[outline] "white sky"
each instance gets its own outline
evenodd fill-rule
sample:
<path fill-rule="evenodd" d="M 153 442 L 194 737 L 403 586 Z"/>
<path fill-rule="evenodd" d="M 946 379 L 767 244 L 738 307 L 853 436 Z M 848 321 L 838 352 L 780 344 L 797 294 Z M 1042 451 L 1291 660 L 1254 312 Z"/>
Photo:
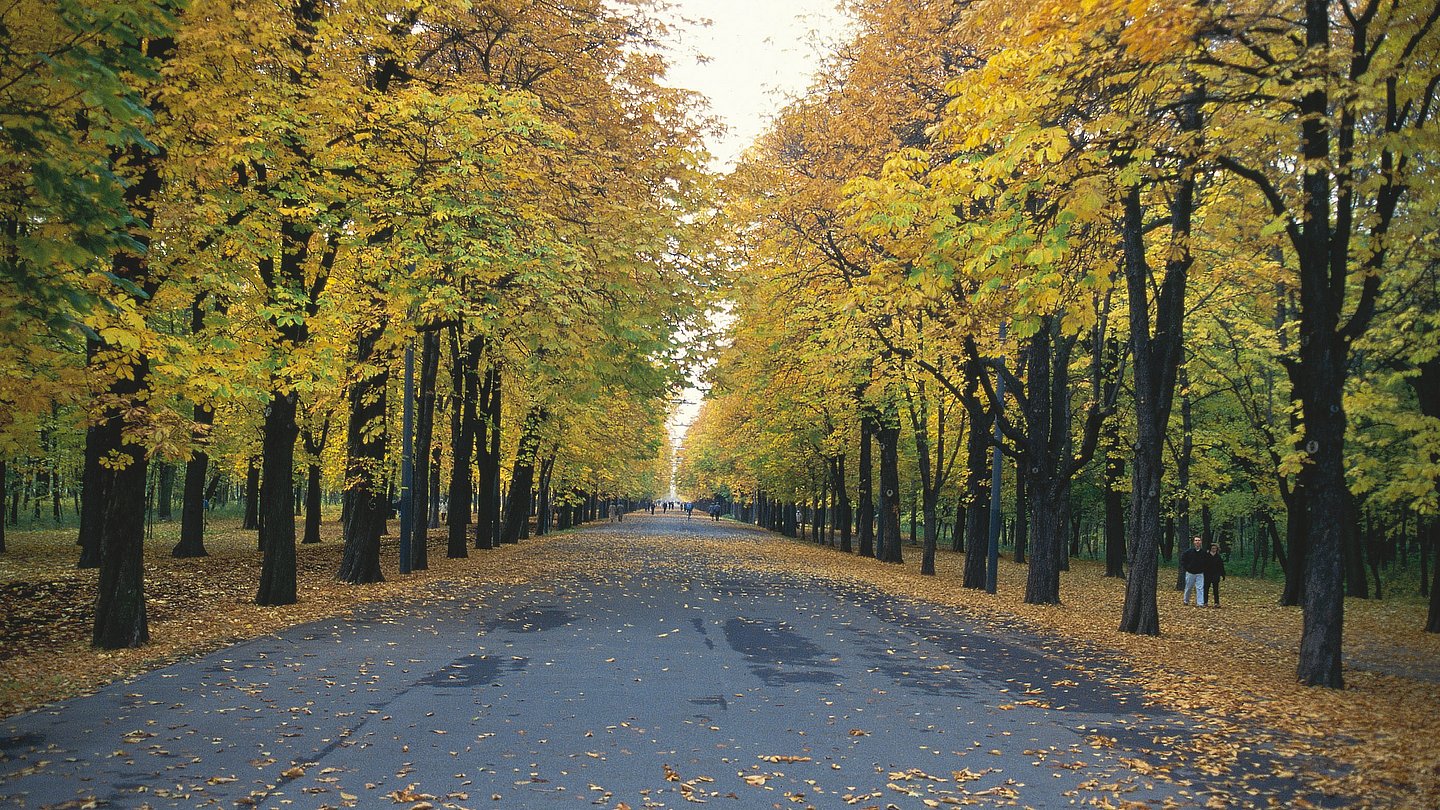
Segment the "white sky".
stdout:
<path fill-rule="evenodd" d="M 846 29 L 845 17 L 836 7 L 836 0 L 673 0 L 677 14 L 694 21 L 711 20 L 709 27 L 676 25 L 677 40 L 671 57 L 670 84 L 698 91 L 710 99 L 712 112 L 729 127 L 726 136 L 709 144 L 720 169 L 730 169 L 742 151 L 764 130 L 770 118 L 789 100 L 805 90 L 822 57 L 822 43 L 833 43 Z"/>

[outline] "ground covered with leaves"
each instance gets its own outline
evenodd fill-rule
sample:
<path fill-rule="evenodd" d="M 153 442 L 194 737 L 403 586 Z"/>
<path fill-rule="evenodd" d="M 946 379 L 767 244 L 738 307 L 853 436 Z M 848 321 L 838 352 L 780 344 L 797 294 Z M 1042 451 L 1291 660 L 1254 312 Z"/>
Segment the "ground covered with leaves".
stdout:
<path fill-rule="evenodd" d="M 1184 764 L 1219 774 L 1259 756 L 1275 763 L 1275 776 L 1299 778 L 1362 806 L 1430 808 L 1440 806 L 1440 636 L 1423 633 L 1424 605 L 1419 599 L 1351 600 L 1346 605 L 1347 689 L 1336 691 L 1301 687 L 1294 678 L 1301 617 L 1298 608 L 1279 608 L 1276 584 L 1237 578 L 1226 579 L 1222 609 L 1183 608 L 1178 594 L 1162 587 L 1160 638 L 1138 637 L 1117 632 L 1124 585 L 1093 564 L 1078 561 L 1062 580 L 1062 607 L 1023 605 L 1025 567 L 1003 562 L 996 597 L 959 587 L 961 557 L 942 552 L 936 578 L 918 575 L 918 549 L 907 548 L 906 565 L 884 565 L 817 545 L 773 537 L 773 542 L 734 544 L 686 540 L 688 551 L 725 558 L 725 564 L 849 584 L 951 607 L 999 629 L 1021 626 L 1054 638 L 1082 665 L 1120 660 L 1154 704 L 1185 713 L 1208 730 L 1174 749 L 1158 740 L 1152 767 L 1162 779 L 1167 768 Z M 315 619 L 342 615 L 374 599 L 424 598 L 459 580 L 505 585 L 627 569 L 624 543 L 584 545 L 581 559 L 540 539 L 451 561 L 438 534 L 432 542 L 430 569 L 402 577 L 395 569 L 394 543 L 385 545 L 385 584 L 351 587 L 335 582 L 341 548 L 333 526 L 319 546 L 300 546 L 298 605 L 262 608 L 252 603 L 260 564 L 253 534 L 221 520 L 207 538 L 208 558 L 171 559 L 174 526 L 158 526 L 147 548 L 146 584 L 152 642 L 139 649 L 103 653 L 88 646 L 96 572 L 77 570 L 73 531 L 11 533 L 0 571 L 0 717 L 80 694 L 177 660 Z M 1260 803 L 1243 793 L 1215 799 L 1227 807 Z M 1341 766 L 1311 773 L 1304 764 L 1324 758 Z"/>

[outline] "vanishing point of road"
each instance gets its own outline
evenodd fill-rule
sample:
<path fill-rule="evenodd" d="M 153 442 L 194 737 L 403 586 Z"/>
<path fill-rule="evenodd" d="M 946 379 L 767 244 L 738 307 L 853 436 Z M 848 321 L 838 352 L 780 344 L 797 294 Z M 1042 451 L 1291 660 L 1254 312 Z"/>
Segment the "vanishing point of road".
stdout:
<path fill-rule="evenodd" d="M 959 805 L 1048 807 L 1129 804 L 1203 806 L 1213 798 L 1194 762 L 1169 756 L 1194 731 L 1186 718 L 1147 704 L 1141 691 L 1053 639 L 983 625 L 953 611 L 826 579 L 747 567 L 719 550 L 790 541 L 747 527 L 673 515 L 632 516 L 535 541 L 537 553 L 571 555 L 580 563 L 563 578 L 505 587 L 455 581 L 444 586 L 445 597 L 368 604 L 346 619 L 304 625 L 171 666 L 85 696 L 0 722 L 0 808 L 231 808 L 678 808 L 701 802 L 724 808 L 920 808 Z M 624 565 L 586 571 L 583 562 L 595 548 Z M 1269 784 L 1283 796 L 1301 787 Z"/>

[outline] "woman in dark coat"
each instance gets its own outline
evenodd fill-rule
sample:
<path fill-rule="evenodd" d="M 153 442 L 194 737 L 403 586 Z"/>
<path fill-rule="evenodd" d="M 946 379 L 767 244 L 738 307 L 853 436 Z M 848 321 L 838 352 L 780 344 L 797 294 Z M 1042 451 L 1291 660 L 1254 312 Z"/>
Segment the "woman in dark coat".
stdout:
<path fill-rule="evenodd" d="M 1218 544 L 1212 544 L 1206 556 L 1204 572 L 1205 586 L 1205 603 L 1217 608 L 1220 604 L 1220 582 L 1225 576 L 1225 568 L 1223 559 L 1220 555 L 1220 549 Z"/>

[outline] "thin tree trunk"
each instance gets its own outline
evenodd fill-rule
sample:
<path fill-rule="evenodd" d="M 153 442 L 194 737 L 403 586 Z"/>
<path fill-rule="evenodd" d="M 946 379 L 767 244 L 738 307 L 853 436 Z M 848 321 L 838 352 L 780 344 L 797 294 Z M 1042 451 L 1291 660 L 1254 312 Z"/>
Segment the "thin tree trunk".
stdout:
<path fill-rule="evenodd" d="M 428 570 L 428 549 L 432 488 L 430 477 L 432 472 L 431 458 L 434 435 L 434 420 L 436 408 L 436 388 L 440 350 L 440 335 L 438 330 L 432 329 L 422 333 L 414 444 L 412 463 L 412 528 L 410 569 L 415 570 Z"/>
<path fill-rule="evenodd" d="M 241 528 L 251 530 L 259 530 L 259 505 L 261 482 L 261 460 L 255 457 L 251 457 L 248 464 L 244 495 L 244 515 Z"/>
<path fill-rule="evenodd" d="M 452 330 L 451 367 L 451 429 L 452 469 L 448 499 L 447 523 L 448 527 L 447 558 L 462 558 L 468 556 L 466 529 L 470 521 L 472 489 L 471 466 L 471 454 L 474 446 L 475 412 L 475 369 L 481 344 L 478 339 L 462 343 L 459 328 Z"/>
<path fill-rule="evenodd" d="M 511 478 L 510 495 L 506 510 L 501 542 L 505 544 L 517 543 L 528 534 L 528 524 L 533 494 L 536 458 L 540 442 L 539 430 L 545 418 L 544 410 L 533 406 L 527 414 L 521 434 Z"/>
<path fill-rule="evenodd" d="M 874 432 L 873 418 L 867 414 L 861 417 L 857 491 L 858 497 L 857 519 L 858 543 L 858 553 L 865 557 L 875 557 L 875 543 L 873 481 L 872 439 Z"/>
<path fill-rule="evenodd" d="M 898 468 L 898 449 L 900 429 L 897 416 L 893 411 L 885 416 L 876 434 L 880 449 L 880 476 L 881 502 L 880 517 L 882 542 L 877 539 L 877 557 L 880 561 L 899 564 L 903 562 L 900 536 L 900 486 Z"/>
<path fill-rule="evenodd" d="M 180 558 L 205 557 L 207 553 L 204 542 L 205 506 L 205 487 L 210 458 L 201 445 L 200 449 L 195 450 L 186 464 L 182 502 L 180 539 L 171 552 L 172 556 Z M 194 406 L 193 420 L 207 436 L 214 421 L 213 410 L 198 404 Z"/>

